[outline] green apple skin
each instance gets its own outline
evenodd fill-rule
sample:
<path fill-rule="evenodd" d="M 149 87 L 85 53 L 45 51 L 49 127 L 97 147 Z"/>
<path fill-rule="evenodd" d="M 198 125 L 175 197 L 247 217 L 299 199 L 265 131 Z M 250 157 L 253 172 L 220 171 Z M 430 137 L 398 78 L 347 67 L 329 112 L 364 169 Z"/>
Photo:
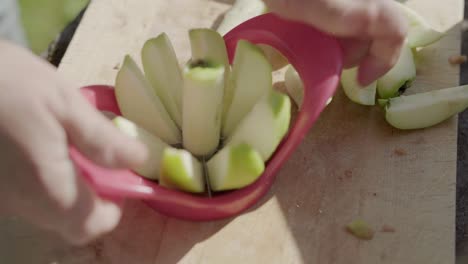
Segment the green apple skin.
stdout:
<path fill-rule="evenodd" d="M 251 111 L 256 102 L 263 96 L 272 90 L 273 83 L 272 76 L 272 70 L 271 66 L 266 58 L 258 47 L 244 40 L 239 40 L 237 45 L 235 57 L 233 63 L 231 78 L 224 101 L 222 132 L 223 137 L 228 137 L 237 126 L 244 116 Z"/>
<path fill-rule="evenodd" d="M 411 86 L 413 81 L 416 77 L 416 69 L 413 54 L 411 49 L 408 45 L 404 45 L 401 50 L 401 52 L 398 60 L 392 69 L 379 79 L 377 81 L 377 93 L 380 98 L 385 99 L 397 96 L 400 94 L 401 89 L 405 89 Z"/>
<path fill-rule="evenodd" d="M 182 126 L 182 96 L 183 82 L 181 70 L 173 47 L 168 37 L 165 33 L 162 33 L 155 38 L 147 40 L 143 46 L 141 53 L 142 64 L 146 76 L 153 88 L 167 110 L 171 117 L 180 129 Z"/>
<path fill-rule="evenodd" d="M 195 64 L 198 62 L 209 62 L 215 64 L 220 64 L 224 65 L 225 69 L 225 77 L 226 81 L 230 71 L 230 66 L 227 51 L 223 37 L 216 31 L 211 29 L 203 28 L 197 28 L 189 30 L 189 37 L 191 48 L 192 57 L 190 63 Z"/>
<path fill-rule="evenodd" d="M 183 149 L 178 149 L 169 147 L 164 149 L 161 164 L 161 170 L 159 184 L 164 187 L 194 193 L 203 193 L 205 190 L 205 185 L 202 164 L 187 151 Z"/>
<path fill-rule="evenodd" d="M 402 130 L 413 129 L 418 129 L 430 127 L 442 122 L 456 114 L 465 110 L 468 106 L 468 85 L 464 85 L 427 92 L 404 96 L 397 97 L 389 99 L 385 107 L 385 117 L 387 122 L 394 127 Z"/>
<path fill-rule="evenodd" d="M 358 67 L 353 67 L 355 68 L 346 69 L 342 71 L 341 78 L 341 84 L 344 92 L 347 97 L 353 102 L 358 104 L 370 106 L 375 105 L 376 98 L 377 82 L 374 82 L 369 85 L 365 87 L 361 86 L 358 82 Z"/>
<path fill-rule="evenodd" d="M 408 22 L 409 27 L 407 35 L 407 41 L 410 48 L 414 48 L 423 47 L 430 45 L 440 40 L 445 34 L 436 30 L 432 28 L 429 24 L 422 16 L 412 9 L 404 4 L 394 1 L 397 6 L 403 13 L 406 17 Z"/>
<path fill-rule="evenodd" d="M 214 153 L 219 145 L 221 132 L 221 116 L 224 88 L 224 66 L 220 64 L 218 65 L 188 66 L 184 72 L 183 116 L 183 146 L 192 153 L 197 156 L 208 156 Z"/>
<path fill-rule="evenodd" d="M 294 68 L 292 65 L 289 65 L 285 73 L 285 75 L 284 79 L 286 88 L 289 95 L 293 100 L 297 106 L 299 109 L 302 105 L 304 94 L 304 89 L 302 81 L 298 73 Z"/>
<path fill-rule="evenodd" d="M 137 167 L 131 169 L 135 171 L 135 172 L 144 177 L 153 180 L 158 180 L 161 167 L 161 162 L 163 151 L 166 148 L 170 146 L 164 142 L 159 138 L 153 135 L 144 129 L 140 127 L 133 122 L 121 116 L 116 116 L 112 121 L 115 126 L 122 132 L 128 136 L 138 140 L 142 142 L 146 146 L 148 150 L 148 157 L 145 163 Z"/>
<path fill-rule="evenodd" d="M 215 154 L 207 163 L 207 173 L 210 184 L 213 191 L 223 191 L 242 188 L 251 184 L 262 174 L 265 168 L 265 165 L 260 154 L 247 144 L 239 144 L 225 147 Z"/>
<path fill-rule="evenodd" d="M 117 74 L 115 84 L 115 94 L 118 105 L 123 116 L 160 138 L 165 142 L 169 144 L 177 144 L 182 142 L 182 138 L 181 133 L 174 122 L 169 115 L 161 101 L 147 80 L 142 72 L 132 58 L 128 55 L 126 55 L 122 66 Z"/>
<path fill-rule="evenodd" d="M 266 5 L 263 0 L 235 0 L 232 6 L 225 14 L 223 19 L 216 30 L 222 35 L 224 35 L 238 25 L 254 17 L 268 12 Z"/>
<path fill-rule="evenodd" d="M 237 145 L 244 143 L 250 145 L 254 149 L 259 152 L 264 162 L 268 160 L 288 131 L 291 117 L 291 102 L 288 96 L 274 90 L 262 97 L 257 103 L 249 114 L 244 117 L 230 137 L 226 139 L 225 144 L 227 146 Z"/>

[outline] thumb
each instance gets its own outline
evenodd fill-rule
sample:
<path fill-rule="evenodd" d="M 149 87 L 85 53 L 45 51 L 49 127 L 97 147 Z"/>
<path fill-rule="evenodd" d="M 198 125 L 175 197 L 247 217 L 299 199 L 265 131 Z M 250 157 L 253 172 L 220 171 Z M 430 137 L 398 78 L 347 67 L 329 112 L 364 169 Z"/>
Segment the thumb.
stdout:
<path fill-rule="evenodd" d="M 118 168 L 120 167 L 131 168 L 142 164 L 146 159 L 148 154 L 145 146 L 140 142 L 127 136 L 120 131 L 102 114 L 98 111 L 75 89 L 70 89 L 72 94 L 68 96 L 72 100 L 66 100 L 68 104 L 66 109 L 59 120 L 62 124 L 72 144 L 85 155 L 90 159 L 103 166 Z"/>

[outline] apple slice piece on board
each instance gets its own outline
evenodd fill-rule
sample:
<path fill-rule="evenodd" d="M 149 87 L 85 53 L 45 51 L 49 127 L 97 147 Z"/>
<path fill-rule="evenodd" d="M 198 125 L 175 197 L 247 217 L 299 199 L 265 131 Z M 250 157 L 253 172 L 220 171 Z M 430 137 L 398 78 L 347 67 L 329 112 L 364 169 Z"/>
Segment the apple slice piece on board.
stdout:
<path fill-rule="evenodd" d="M 427 46 L 436 42 L 441 39 L 445 34 L 432 28 L 426 20 L 422 16 L 412 9 L 404 4 L 394 1 L 394 2 L 400 9 L 406 17 L 408 21 L 409 27 L 407 35 L 407 41 L 410 48 L 414 48 Z"/>
<path fill-rule="evenodd" d="M 224 67 L 221 63 L 212 65 L 200 63 L 188 65 L 184 72 L 183 114 L 183 146 L 192 153 L 197 156 L 208 156 L 215 152 L 220 142 L 221 126 L 221 116 L 224 88 Z"/>
<path fill-rule="evenodd" d="M 231 146 L 243 143 L 248 144 L 254 149 L 259 152 L 264 162 L 267 161 L 271 156 L 281 141 L 288 131 L 291 117 L 291 104 L 290 99 L 288 96 L 273 90 L 271 92 L 263 96 L 256 104 L 250 113 L 243 118 L 230 137 L 226 141 L 226 146 Z"/>
<path fill-rule="evenodd" d="M 223 137 L 228 137 L 245 115 L 249 113 L 260 98 L 271 91 L 273 86 L 272 73 L 271 66 L 262 52 L 258 47 L 244 40 L 239 40 L 236 49 L 235 58 L 234 56 L 231 78 L 228 85 L 232 86 L 227 90 L 231 93 L 224 96 L 229 97 L 226 101 L 231 102 L 225 109 L 225 115 L 223 119 L 222 131 Z"/>
<path fill-rule="evenodd" d="M 213 30 L 205 28 L 198 28 L 189 30 L 189 36 L 192 56 L 191 63 L 195 63 L 198 61 L 202 61 L 209 62 L 213 64 L 220 64 L 224 65 L 225 69 L 225 78 L 229 75 L 230 70 L 230 66 L 227 51 L 223 37 L 217 32 Z"/>
<path fill-rule="evenodd" d="M 115 95 L 120 110 L 123 116 L 160 138 L 165 142 L 169 144 L 177 144 L 182 142 L 181 133 L 174 122 L 169 115 L 161 101 L 136 63 L 129 55 L 125 55 L 123 64 L 116 77 L 115 86 Z"/>
<path fill-rule="evenodd" d="M 346 69 L 342 71 L 341 78 L 341 84 L 345 94 L 350 100 L 358 104 L 365 105 L 375 105 L 376 97 L 376 92 L 377 82 L 374 82 L 367 86 L 363 87 L 358 83 L 357 79 L 358 71 L 358 67 L 353 67 L 355 68 Z"/>
<path fill-rule="evenodd" d="M 295 103 L 299 108 L 301 107 L 304 95 L 304 89 L 302 81 L 298 73 L 294 68 L 292 65 L 289 65 L 285 73 L 284 82 L 285 80 L 285 86 L 288 93 Z"/>
<path fill-rule="evenodd" d="M 170 146 L 164 142 L 144 129 L 140 127 L 133 122 L 121 116 L 117 116 L 112 120 L 114 125 L 121 131 L 126 135 L 141 141 L 148 149 L 148 158 L 146 162 L 142 165 L 136 168 L 133 168 L 134 171 L 140 175 L 146 178 L 154 180 L 158 180 L 160 172 L 161 167 L 160 167 L 163 151 L 166 148 Z"/>
<path fill-rule="evenodd" d="M 416 69 L 413 54 L 411 49 L 408 45 L 404 45 L 401 50 L 399 58 L 394 67 L 383 76 L 377 81 L 377 92 L 380 98 L 384 99 L 394 97 L 399 95 L 402 90 L 409 88 L 416 77 Z"/>
<path fill-rule="evenodd" d="M 159 98 L 178 127 L 178 129 L 182 127 L 182 112 L 181 107 L 183 83 L 182 75 L 176 55 L 172 45 L 168 37 L 165 33 L 162 33 L 155 38 L 150 39 L 145 42 L 141 51 L 141 56 L 143 68 L 146 76 Z"/>
<path fill-rule="evenodd" d="M 189 152 L 183 149 L 178 149 L 170 147 L 164 149 L 161 164 L 161 170 L 159 184 L 167 188 L 180 190 L 195 193 L 201 193 L 205 191 L 205 185 L 202 164 Z"/>
<path fill-rule="evenodd" d="M 224 35 L 238 25 L 256 16 L 263 14 L 267 12 L 267 8 L 263 0 L 235 0 L 232 6 L 225 14 L 223 19 L 216 30 L 222 35 Z"/>
<path fill-rule="evenodd" d="M 388 99 L 385 106 L 385 117 L 387 122 L 394 127 L 400 129 L 417 129 L 429 127 L 437 124 L 466 109 L 468 106 L 468 85 L 464 85 L 421 93 L 406 96 L 402 96 Z"/>
<path fill-rule="evenodd" d="M 240 144 L 238 145 L 226 146 L 214 155 L 206 164 L 208 178 L 210 182 L 210 185 L 213 191 L 222 191 L 241 188 L 251 184 L 262 174 L 265 168 L 265 165 L 260 154 L 249 145 L 247 144 Z"/>

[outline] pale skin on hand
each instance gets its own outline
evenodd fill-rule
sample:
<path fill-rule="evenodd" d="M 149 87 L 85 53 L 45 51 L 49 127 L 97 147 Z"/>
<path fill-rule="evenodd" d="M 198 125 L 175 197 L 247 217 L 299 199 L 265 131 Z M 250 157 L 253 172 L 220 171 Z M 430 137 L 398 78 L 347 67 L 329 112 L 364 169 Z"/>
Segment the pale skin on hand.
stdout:
<path fill-rule="evenodd" d="M 393 3 L 394 0 L 264 0 L 269 9 L 279 15 L 289 19 L 302 21 L 310 24 L 325 32 L 333 35 L 338 38 L 342 45 L 344 53 L 344 68 L 359 66 L 358 79 L 362 86 L 366 86 L 376 80 L 390 70 L 397 61 L 409 27 L 404 16 Z"/>
<path fill-rule="evenodd" d="M 68 153 L 68 143 L 73 143 L 80 151 L 97 164 L 109 167 L 131 167 L 142 163 L 146 158 L 146 149 L 141 143 L 128 138 L 114 127 L 105 117 L 92 107 L 73 85 L 60 78 L 53 67 L 25 50 L 9 43 L 0 41 L 0 89 L 2 93 L 0 100 L 0 192 L 2 196 L 0 204 L 1 214 L 18 216 L 38 227 L 57 232 L 68 241 L 77 244 L 86 243 L 114 229 L 118 223 L 121 215 L 121 205 L 117 202 L 100 198 L 76 171 Z"/>

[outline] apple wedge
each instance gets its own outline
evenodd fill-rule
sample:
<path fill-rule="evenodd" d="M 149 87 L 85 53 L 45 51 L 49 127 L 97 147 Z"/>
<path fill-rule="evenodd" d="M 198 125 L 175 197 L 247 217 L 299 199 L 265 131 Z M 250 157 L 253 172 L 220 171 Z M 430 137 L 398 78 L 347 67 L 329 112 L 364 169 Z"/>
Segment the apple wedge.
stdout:
<path fill-rule="evenodd" d="M 163 150 L 170 146 L 164 142 L 160 139 L 137 125 L 133 122 L 121 116 L 116 116 L 112 121 L 115 126 L 126 135 L 141 141 L 148 149 L 148 158 L 146 162 L 142 165 L 136 168 L 132 168 L 135 172 L 144 177 L 153 180 L 158 180 L 159 178 L 161 161 L 163 154 Z"/>
<path fill-rule="evenodd" d="M 263 14 L 267 12 L 267 8 L 263 0 L 235 0 L 232 6 L 225 14 L 223 19 L 216 30 L 222 35 L 224 35 L 238 25 L 256 16 Z"/>
<path fill-rule="evenodd" d="M 441 39 L 445 34 L 432 28 L 426 20 L 422 16 L 412 9 L 404 4 L 394 1 L 394 2 L 400 9 L 403 12 L 407 19 L 409 27 L 407 35 L 407 41 L 410 48 L 414 48 L 427 46 L 436 42 Z"/>
<path fill-rule="evenodd" d="M 182 128 L 182 115 L 181 107 L 183 83 L 182 75 L 176 55 L 172 45 L 168 37 L 165 33 L 162 33 L 155 38 L 147 40 L 143 46 L 141 52 L 142 65 L 146 76 L 159 98 L 178 127 L 178 128 Z"/>
<path fill-rule="evenodd" d="M 126 55 L 122 66 L 117 74 L 115 84 L 115 94 L 118 105 L 123 116 L 160 138 L 168 144 L 174 144 L 181 143 L 182 140 L 180 131 L 166 110 L 163 104 L 138 66 L 130 56 Z"/>
<path fill-rule="evenodd" d="M 377 81 L 377 92 L 379 97 L 385 99 L 397 96 L 403 91 L 411 86 L 412 83 L 416 77 L 416 69 L 413 54 L 411 49 L 408 45 L 404 45 L 401 50 L 399 58 L 394 67 L 383 76 Z"/>
<path fill-rule="evenodd" d="M 291 104 L 290 99 L 288 96 L 273 90 L 271 92 L 263 96 L 255 105 L 251 112 L 243 118 L 230 137 L 226 141 L 226 146 L 233 146 L 244 143 L 249 145 L 254 149 L 259 152 L 264 162 L 268 160 L 288 131 L 291 117 Z"/>
<path fill-rule="evenodd" d="M 215 64 L 223 64 L 225 68 L 225 79 L 226 81 L 230 71 L 230 66 L 227 51 L 223 37 L 217 32 L 213 30 L 205 28 L 198 28 L 196 29 L 191 29 L 189 32 L 189 36 L 192 56 L 191 63 L 195 64 L 199 61 L 209 62 Z"/>
<path fill-rule="evenodd" d="M 244 116 L 251 111 L 253 107 L 260 98 L 272 90 L 273 81 L 272 80 L 272 71 L 271 66 L 259 48 L 245 40 L 239 40 L 236 49 L 229 85 L 228 94 L 225 94 L 224 114 L 223 118 L 222 131 L 223 137 L 228 137 L 237 126 Z"/>
<path fill-rule="evenodd" d="M 288 93 L 295 103 L 299 108 L 301 107 L 304 95 L 304 89 L 302 81 L 298 73 L 294 68 L 292 65 L 289 65 L 285 73 L 284 82 L 285 80 L 285 86 Z"/>
<path fill-rule="evenodd" d="M 207 173 L 211 188 L 214 191 L 223 191 L 241 188 L 251 184 L 262 174 L 265 168 L 265 165 L 260 154 L 247 144 L 239 144 L 225 147 L 218 152 L 206 163 Z"/>
<path fill-rule="evenodd" d="M 213 65 L 200 63 L 201 64 L 191 64 L 187 66 L 184 72 L 183 114 L 183 146 L 193 154 L 197 156 L 208 156 L 215 152 L 220 142 L 221 126 L 221 117 L 224 88 L 224 66 L 221 64 Z"/>
<path fill-rule="evenodd" d="M 203 166 L 197 159 L 193 157 L 191 153 L 183 149 L 178 149 L 170 147 L 164 149 L 161 164 L 161 170 L 159 184 L 164 187 L 171 189 L 176 189 L 193 193 L 201 193 L 205 191 L 205 186 L 203 170 Z"/>
<path fill-rule="evenodd" d="M 465 85 L 410 95 L 391 98 L 385 103 L 385 117 L 387 122 L 394 127 L 400 129 L 417 129 L 429 127 L 437 124 L 466 109 L 468 106 L 468 85 Z"/>
<path fill-rule="evenodd" d="M 376 97 L 377 82 L 374 82 L 367 86 L 363 88 L 358 82 L 358 67 L 353 67 L 355 68 L 346 69 L 342 71 L 341 78 L 341 84 L 344 92 L 347 97 L 352 101 L 358 104 L 371 106 L 375 105 Z"/>

